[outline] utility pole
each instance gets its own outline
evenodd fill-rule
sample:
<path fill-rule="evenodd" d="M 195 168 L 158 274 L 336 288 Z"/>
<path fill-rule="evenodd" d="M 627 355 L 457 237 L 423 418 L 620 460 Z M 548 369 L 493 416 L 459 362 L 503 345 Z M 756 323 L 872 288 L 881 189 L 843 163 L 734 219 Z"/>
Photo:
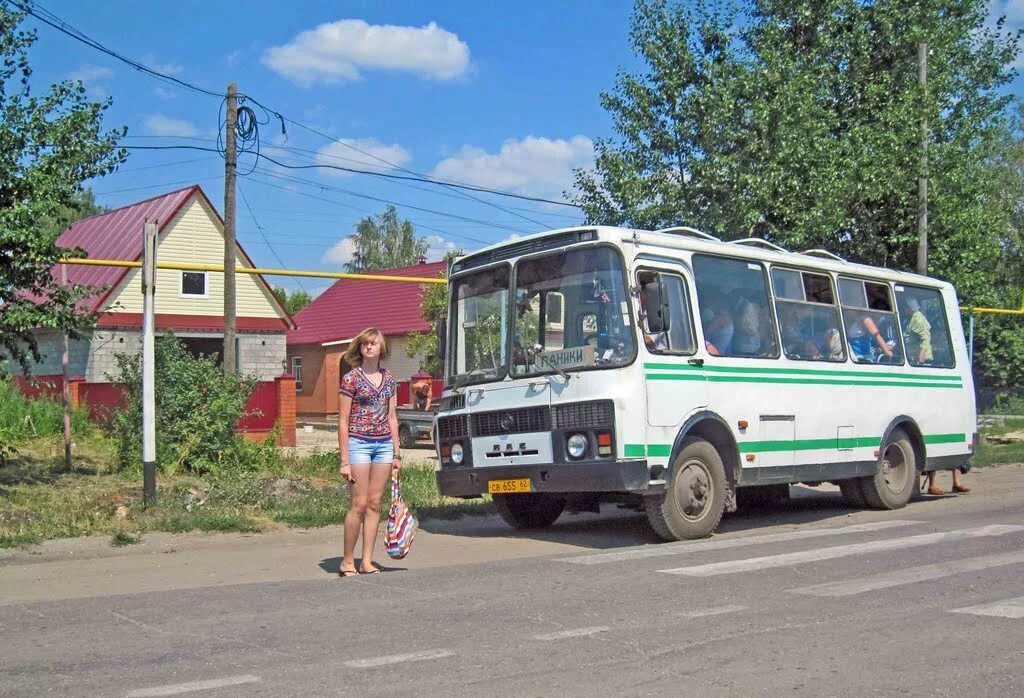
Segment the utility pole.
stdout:
<path fill-rule="evenodd" d="M 225 148 L 224 240 L 224 336 L 223 369 L 226 374 L 235 373 L 237 360 L 236 353 L 236 275 L 235 271 L 236 249 L 235 183 L 237 164 L 236 141 L 237 105 L 237 86 L 234 82 L 228 85 L 226 117 Z"/>
<path fill-rule="evenodd" d="M 73 464 L 72 451 L 70 390 L 69 359 L 69 337 L 66 331 L 63 336 L 62 369 L 62 392 L 63 414 L 64 460 L 64 471 L 71 472 Z M 60 273 L 62 286 L 67 284 L 67 276 L 66 265 L 60 264 Z"/>
<path fill-rule="evenodd" d="M 143 232 L 143 258 L 142 275 L 143 309 L 142 398 L 142 450 L 144 485 L 143 492 L 144 504 L 149 505 L 156 503 L 156 458 L 155 435 L 155 373 L 154 369 L 155 353 L 155 286 L 157 257 L 157 224 L 145 222 Z"/>
<path fill-rule="evenodd" d="M 928 102 L 927 97 L 927 78 L 928 46 L 925 41 L 918 44 L 918 78 L 923 97 L 921 109 L 921 148 L 919 164 L 918 193 L 918 238 L 917 261 L 916 269 L 919 274 L 926 275 L 928 264 L 928 148 L 929 135 L 927 111 Z"/>

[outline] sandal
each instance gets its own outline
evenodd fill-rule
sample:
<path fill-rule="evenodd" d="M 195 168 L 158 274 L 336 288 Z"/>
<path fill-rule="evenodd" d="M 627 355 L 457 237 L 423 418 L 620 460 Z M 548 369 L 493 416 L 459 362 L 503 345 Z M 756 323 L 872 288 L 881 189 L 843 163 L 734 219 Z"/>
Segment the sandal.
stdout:
<path fill-rule="evenodd" d="M 349 570 L 343 569 L 339 569 L 339 577 L 346 578 L 356 576 L 360 574 L 357 570 L 353 569 Z"/>
<path fill-rule="evenodd" d="M 378 568 L 374 567 L 371 571 L 360 571 L 359 574 L 366 575 L 380 574 L 381 570 Z"/>

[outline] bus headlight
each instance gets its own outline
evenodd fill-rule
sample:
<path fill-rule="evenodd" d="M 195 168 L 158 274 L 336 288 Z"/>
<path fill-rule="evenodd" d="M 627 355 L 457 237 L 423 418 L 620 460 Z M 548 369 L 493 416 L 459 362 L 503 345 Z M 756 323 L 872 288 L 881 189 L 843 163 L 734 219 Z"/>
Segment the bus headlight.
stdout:
<path fill-rule="evenodd" d="M 460 443 L 456 443 L 451 446 L 451 458 L 452 462 L 458 465 L 462 463 L 464 458 L 464 453 L 462 445 Z"/>
<path fill-rule="evenodd" d="M 570 436 L 566 443 L 567 454 L 573 459 L 580 459 L 585 455 L 588 443 L 585 435 L 576 433 Z"/>

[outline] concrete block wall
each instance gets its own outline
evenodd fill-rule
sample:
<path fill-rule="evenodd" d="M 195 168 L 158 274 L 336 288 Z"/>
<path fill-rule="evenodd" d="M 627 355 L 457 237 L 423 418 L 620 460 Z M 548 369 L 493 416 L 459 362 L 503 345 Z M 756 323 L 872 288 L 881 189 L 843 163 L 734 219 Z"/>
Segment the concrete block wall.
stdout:
<path fill-rule="evenodd" d="M 141 334 L 135 330 L 97 330 L 90 339 L 72 340 L 69 347 L 69 375 L 83 377 L 89 382 L 108 382 L 107 374 L 117 376 L 116 354 L 120 353 L 137 354 L 141 347 Z M 41 331 L 36 334 L 43 360 L 33 367 L 33 374 L 38 376 L 49 375 L 58 375 L 62 373 L 63 335 L 53 331 Z M 21 373 L 16 365 L 9 368 L 16 373 Z"/>
<path fill-rule="evenodd" d="M 286 335 L 282 333 L 238 333 L 239 361 L 241 373 L 246 374 L 255 373 L 261 381 L 273 380 L 282 374 L 286 370 L 283 363 L 286 357 Z"/>
<path fill-rule="evenodd" d="M 89 339 L 72 340 L 69 349 L 69 376 L 83 376 L 89 383 L 110 382 L 109 376 L 118 376 L 116 356 L 122 353 L 137 356 L 141 350 L 141 331 L 129 329 L 97 329 Z M 284 372 L 283 362 L 286 354 L 286 342 L 284 333 L 238 333 L 240 367 L 243 374 L 255 373 L 261 381 L 272 381 Z M 62 373 L 61 359 L 63 348 L 62 334 L 50 331 L 40 331 L 37 335 L 42 361 L 33 367 L 33 375 L 58 375 Z M 222 337 L 222 333 L 197 333 L 181 332 L 179 336 L 208 336 L 214 338 Z M 13 364 L 9 369 L 20 374 L 20 369 Z"/>

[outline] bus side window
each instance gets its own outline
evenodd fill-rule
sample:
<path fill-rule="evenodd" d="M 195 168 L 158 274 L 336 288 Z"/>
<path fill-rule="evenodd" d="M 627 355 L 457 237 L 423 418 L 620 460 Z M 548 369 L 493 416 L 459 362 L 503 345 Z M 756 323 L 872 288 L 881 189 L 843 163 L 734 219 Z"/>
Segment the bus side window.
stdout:
<path fill-rule="evenodd" d="M 841 277 L 839 281 L 840 296 L 843 307 L 842 313 L 849 347 L 854 360 L 859 363 L 903 364 L 902 340 L 898 331 L 888 284 Z"/>
<path fill-rule="evenodd" d="M 646 285 L 660 280 L 664 295 L 663 302 L 667 305 L 670 320 L 668 332 L 650 332 L 647 325 L 646 317 L 641 316 L 641 327 L 648 350 L 654 353 L 668 353 L 693 354 L 696 350 L 693 331 L 691 307 L 685 280 L 677 274 L 661 273 L 650 271 L 640 271 L 637 276 L 641 297 L 641 314 L 646 306 L 645 289 Z"/>
<path fill-rule="evenodd" d="M 845 361 L 846 354 L 841 341 L 839 310 L 835 302 L 831 279 L 828 275 L 777 268 L 772 269 L 772 279 L 779 321 L 779 327 L 784 352 L 789 359 L 840 362 Z"/>
<path fill-rule="evenodd" d="M 693 257 L 695 281 L 701 321 L 706 350 L 713 355 L 758 358 L 779 358 L 765 272 L 762 264 L 749 261 L 698 254 Z"/>
<path fill-rule="evenodd" d="M 908 362 L 913 366 L 922 366 L 942 368 L 953 368 L 955 364 L 944 303 L 939 290 L 897 285 L 896 290 L 897 305 L 901 330 L 906 348 Z"/>

